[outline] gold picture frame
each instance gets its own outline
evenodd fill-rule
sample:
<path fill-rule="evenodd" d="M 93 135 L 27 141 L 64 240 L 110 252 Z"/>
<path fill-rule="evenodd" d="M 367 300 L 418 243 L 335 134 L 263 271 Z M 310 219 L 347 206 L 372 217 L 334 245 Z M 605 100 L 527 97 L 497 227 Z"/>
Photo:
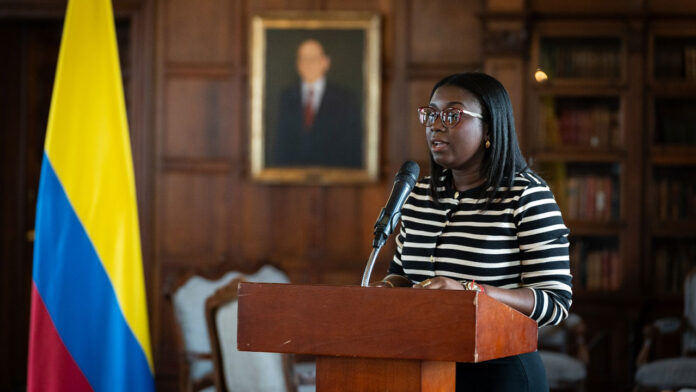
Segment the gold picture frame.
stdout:
<path fill-rule="evenodd" d="M 250 155 L 251 176 L 254 180 L 273 183 L 326 184 L 372 182 L 378 179 L 378 170 L 380 95 L 380 41 L 381 22 L 378 14 L 358 12 L 277 12 L 253 16 L 251 25 L 250 68 L 250 118 L 251 122 Z"/>

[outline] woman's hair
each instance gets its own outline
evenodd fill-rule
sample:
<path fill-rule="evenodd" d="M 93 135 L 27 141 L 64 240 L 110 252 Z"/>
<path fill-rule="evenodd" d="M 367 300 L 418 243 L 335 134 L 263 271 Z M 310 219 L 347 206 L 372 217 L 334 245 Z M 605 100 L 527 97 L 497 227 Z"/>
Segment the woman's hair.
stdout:
<path fill-rule="evenodd" d="M 502 187 L 508 187 L 502 198 L 508 193 L 517 173 L 528 170 L 528 166 L 519 148 L 515 128 L 513 112 L 510 100 L 506 90 L 498 80 L 484 73 L 471 72 L 469 73 L 460 73 L 448 76 L 438 82 L 432 89 L 431 98 L 439 87 L 446 86 L 458 87 L 471 93 L 477 97 L 483 112 L 483 117 L 482 121 L 488 124 L 488 135 L 490 139 L 491 147 L 486 149 L 480 170 L 481 177 L 486 179 L 479 198 L 487 198 L 484 209 L 488 208 L 496 192 Z M 431 152 L 430 192 L 434 200 L 438 204 L 437 189 L 438 183 L 444 172 L 444 168 L 435 162 Z"/>

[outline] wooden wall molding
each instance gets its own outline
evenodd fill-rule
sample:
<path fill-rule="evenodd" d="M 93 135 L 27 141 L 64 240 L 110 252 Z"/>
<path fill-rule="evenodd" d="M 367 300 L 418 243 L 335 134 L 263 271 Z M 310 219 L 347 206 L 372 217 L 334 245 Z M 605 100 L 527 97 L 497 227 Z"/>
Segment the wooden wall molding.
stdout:
<path fill-rule="evenodd" d="M 161 170 L 169 172 L 180 172 L 192 174 L 214 175 L 212 174 L 227 175 L 233 173 L 235 168 L 233 161 L 222 159 L 207 159 L 185 158 L 165 158 L 162 163 Z"/>
<path fill-rule="evenodd" d="M 407 80 L 422 79 L 434 79 L 438 80 L 447 75 L 461 72 L 474 71 L 482 71 L 482 62 L 478 61 L 477 62 L 448 64 L 438 65 L 413 63 L 408 65 L 407 74 Z"/>
<path fill-rule="evenodd" d="M 514 56 L 518 56 L 526 51 L 528 46 L 528 41 L 529 35 L 525 28 L 520 29 L 502 30 L 485 30 L 484 37 L 484 43 L 483 47 L 485 56 L 499 56 L 503 55 Z"/>
<path fill-rule="evenodd" d="M 165 64 L 166 74 L 167 78 L 192 78 L 215 79 L 227 79 L 241 74 L 246 76 L 246 68 L 237 67 L 234 63 L 218 64 L 207 64 L 185 63 L 169 62 Z"/>

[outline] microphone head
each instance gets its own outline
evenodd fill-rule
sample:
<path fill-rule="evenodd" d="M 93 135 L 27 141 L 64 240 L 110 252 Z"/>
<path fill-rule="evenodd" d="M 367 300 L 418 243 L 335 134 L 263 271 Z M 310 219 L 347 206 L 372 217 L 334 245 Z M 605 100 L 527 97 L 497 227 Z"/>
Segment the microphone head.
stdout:
<path fill-rule="evenodd" d="M 395 178 L 396 181 L 401 180 L 408 182 L 411 187 L 415 185 L 419 175 L 420 169 L 418 164 L 414 162 L 409 160 L 404 163 L 401 167 Z"/>
<path fill-rule="evenodd" d="M 413 189 L 418 178 L 419 172 L 419 168 L 418 164 L 412 161 L 406 161 L 402 166 L 396 176 L 393 188 L 387 203 L 380 213 L 380 215 L 375 225 L 375 238 L 373 242 L 373 248 L 380 248 L 385 242 L 390 233 L 394 230 L 401 215 L 400 211 L 406 199 Z"/>

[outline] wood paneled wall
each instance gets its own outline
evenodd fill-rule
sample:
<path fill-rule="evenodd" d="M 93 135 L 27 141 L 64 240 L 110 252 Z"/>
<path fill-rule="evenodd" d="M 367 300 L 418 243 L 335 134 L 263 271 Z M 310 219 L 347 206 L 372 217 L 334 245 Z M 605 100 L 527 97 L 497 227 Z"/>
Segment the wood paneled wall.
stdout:
<path fill-rule="evenodd" d="M 136 180 L 151 329 L 158 389 L 173 390 L 177 384 L 177 363 L 172 312 L 165 296 L 185 273 L 195 270 L 212 275 L 227 270 L 253 271 L 267 262 L 285 269 L 294 283 L 359 284 L 371 247 L 372 227 L 391 190 L 394 174 L 406 158 L 419 162 L 422 175 L 427 174 L 429 161 L 423 128 L 416 122 L 415 107 L 427 102 L 432 85 L 443 76 L 455 72 L 484 69 L 481 14 L 484 10 L 484 0 L 260 0 L 210 0 L 195 2 L 183 0 L 113 0 L 116 16 L 129 24 L 129 50 L 123 57 Z M 254 13 L 283 10 L 372 11 L 382 17 L 381 46 L 382 68 L 379 179 L 376 183 L 334 186 L 272 185 L 256 183 L 249 178 L 249 21 Z M 22 22 L 48 19 L 60 23 L 64 14 L 66 0 L 0 1 L 0 19 Z M 393 239 L 382 251 L 373 276 L 378 279 L 386 269 L 394 250 Z M 26 347 L 26 339 L 17 339 L 17 351 Z M 28 280 L 29 272 L 15 275 Z"/>
<path fill-rule="evenodd" d="M 482 70 L 496 76 L 507 88 L 513 104 L 520 143 L 525 150 L 524 107 L 529 11 L 542 16 L 560 7 L 568 13 L 576 12 L 573 0 L 562 1 L 562 6 L 549 0 L 209 0 L 200 2 L 181 0 L 144 0 L 155 7 L 153 22 L 156 37 L 154 57 L 154 135 L 139 138 L 152 152 L 151 168 L 144 176 L 152 179 L 153 192 L 144 212 L 151 220 L 152 255 L 146 264 L 158 384 L 164 390 L 175 387 L 176 368 L 171 309 L 163 298 L 185 272 L 195 269 L 212 273 L 232 269 L 252 272 L 265 263 L 276 264 L 288 272 L 293 283 L 358 284 L 370 249 L 372 226 L 391 189 L 394 174 L 403 161 L 410 158 L 421 164 L 421 175 L 427 174 L 429 161 L 423 128 L 416 122 L 415 107 L 427 102 L 432 85 L 443 76 L 456 72 Z M 249 175 L 249 22 L 254 13 L 282 10 L 331 11 L 372 11 L 382 15 L 382 79 L 380 169 L 379 181 L 371 184 L 332 186 L 271 185 L 253 182 Z M 629 2 L 651 9 L 660 6 L 664 0 L 621 0 L 621 6 L 606 6 L 606 13 L 616 12 Z M 394 248 L 392 239 L 382 252 L 374 273 L 376 277 L 385 271 Z M 688 8 L 687 1 L 670 0 L 676 9 Z M 603 2 L 593 0 L 601 9 Z"/>
<path fill-rule="evenodd" d="M 582 15 L 585 10 L 572 0 L 207 0 L 114 0 L 116 15 L 129 23 L 129 53 L 125 53 L 129 115 L 138 195 L 146 279 L 157 379 L 159 390 L 175 389 L 177 369 L 171 310 L 164 296 L 184 273 L 195 270 L 213 273 L 228 270 L 252 271 L 267 262 L 283 267 L 295 283 L 358 284 L 370 249 L 372 226 L 389 193 L 394 174 L 403 161 L 410 158 L 420 163 L 422 175 L 428 172 L 428 154 L 422 127 L 417 124 L 414 107 L 427 102 L 432 84 L 447 74 L 469 70 L 484 70 L 500 78 L 512 97 L 520 138 L 524 148 L 523 107 L 528 18 L 553 13 Z M 283 10 L 373 11 L 382 15 L 382 79 L 380 169 L 379 181 L 372 184 L 332 186 L 266 185 L 249 180 L 249 87 L 248 82 L 249 20 L 257 12 Z M 4 21 L 61 21 L 67 0 L 0 0 L 0 17 Z M 611 14 L 627 9 L 674 13 L 696 8 L 692 0 L 621 0 L 615 3 L 591 0 L 592 8 Z M 25 351 L 26 340 L 14 332 L 15 328 L 0 328 L 14 345 L 7 352 Z M 29 281 L 28 269 L 4 268 L 5 281 Z M 394 248 L 391 240 L 382 252 L 374 277 L 384 272 Z M 6 285 L 1 292 L 9 297 L 29 288 Z M 8 257 L 10 264 L 16 258 L 29 259 L 29 255 Z M 3 299 L 2 310 L 15 308 Z"/>
<path fill-rule="evenodd" d="M 394 174 L 404 160 L 413 159 L 421 164 L 421 173 L 427 173 L 429 160 L 423 129 L 416 121 L 415 107 L 427 102 L 433 83 L 450 72 L 483 69 L 481 23 L 478 15 L 482 10 L 483 0 L 445 1 L 399 0 L 361 1 L 357 0 L 291 1 L 210 0 L 203 2 L 171 0 L 156 2 L 156 66 L 155 159 L 154 170 L 155 192 L 153 209 L 155 253 L 148 280 L 157 294 L 151 308 L 159 387 L 173 387 L 176 365 L 171 326 L 171 310 L 163 298 L 183 272 L 191 269 L 217 271 L 230 269 L 252 271 L 267 262 L 285 269 L 294 283 L 358 284 L 371 249 L 372 227 L 390 192 Z M 249 122 L 248 107 L 249 21 L 254 13 L 279 10 L 372 11 L 382 16 L 382 78 L 380 176 L 377 183 L 334 186 L 271 185 L 256 183 L 249 176 Z M 382 251 L 373 276 L 383 275 L 394 249 L 392 240 Z"/>

